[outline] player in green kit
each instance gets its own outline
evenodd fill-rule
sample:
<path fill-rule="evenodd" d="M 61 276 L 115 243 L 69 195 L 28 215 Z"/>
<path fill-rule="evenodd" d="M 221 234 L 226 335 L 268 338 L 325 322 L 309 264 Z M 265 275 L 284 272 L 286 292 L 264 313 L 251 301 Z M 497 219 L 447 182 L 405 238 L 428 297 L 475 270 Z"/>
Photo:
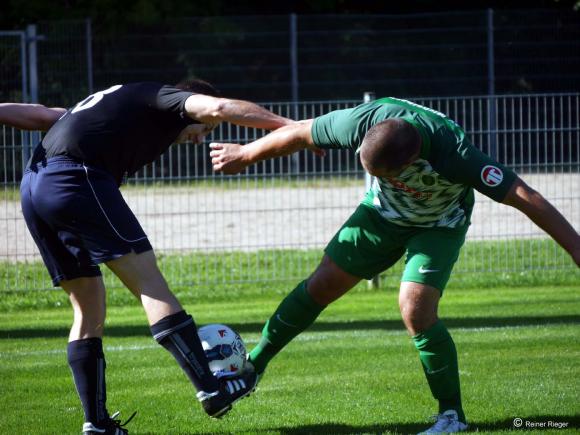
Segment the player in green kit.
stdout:
<path fill-rule="evenodd" d="M 325 148 L 349 148 L 359 153 L 363 168 L 376 178 L 366 197 L 326 247 L 321 263 L 310 277 L 299 284 L 282 302 L 264 327 L 261 340 L 248 357 L 258 374 L 262 374 L 270 360 L 294 337 L 311 325 L 325 307 L 347 292 L 362 279 L 368 279 L 387 269 L 406 253 L 406 264 L 400 284 L 399 305 L 404 323 L 417 349 L 432 394 L 439 403 L 438 418 L 425 433 L 446 433 L 464 431 L 468 425 L 462 407 L 456 347 L 448 331 L 437 315 L 438 304 L 465 239 L 474 203 L 473 187 L 494 200 L 517 208 L 544 230 L 572 256 L 576 264 L 580 266 L 580 236 L 559 212 L 537 192 L 525 184 L 514 172 L 495 161 L 472 145 L 461 128 L 443 114 L 408 101 L 392 98 L 385 98 L 353 108 L 334 111 L 320 117 L 281 128 L 245 146 L 234 144 L 210 144 L 214 170 L 235 174 L 251 164 L 264 159 L 286 155 L 307 148 L 321 155 Z"/>

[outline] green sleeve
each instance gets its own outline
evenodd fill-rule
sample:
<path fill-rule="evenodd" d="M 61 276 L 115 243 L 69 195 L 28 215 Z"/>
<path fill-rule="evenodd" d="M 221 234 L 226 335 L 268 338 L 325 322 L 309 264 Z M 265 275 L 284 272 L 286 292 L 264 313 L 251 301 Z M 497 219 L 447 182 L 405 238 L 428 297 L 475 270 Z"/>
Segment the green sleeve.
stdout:
<path fill-rule="evenodd" d="M 463 137 L 455 146 L 449 147 L 447 152 L 441 152 L 432 164 L 434 169 L 450 181 L 467 185 L 472 187 L 495 201 L 500 202 L 504 199 L 517 177 L 512 170 L 499 163 L 475 147 L 467 138 Z"/>
<path fill-rule="evenodd" d="M 356 151 L 359 147 L 369 126 L 361 124 L 361 118 L 357 112 L 357 107 L 350 109 L 346 109 L 333 111 L 314 119 L 311 131 L 314 143 L 318 148 L 340 148 L 344 149 L 349 148 Z"/>

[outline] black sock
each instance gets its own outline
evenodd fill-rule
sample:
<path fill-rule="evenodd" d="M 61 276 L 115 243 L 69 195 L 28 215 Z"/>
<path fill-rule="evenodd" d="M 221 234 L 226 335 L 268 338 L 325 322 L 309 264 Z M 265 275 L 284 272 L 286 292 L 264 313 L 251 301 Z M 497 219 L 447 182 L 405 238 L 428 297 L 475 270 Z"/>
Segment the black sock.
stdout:
<path fill-rule="evenodd" d="M 83 406 L 86 422 L 90 422 L 96 425 L 100 422 L 109 418 L 106 406 L 105 361 L 101 338 L 89 338 L 69 342 L 67 348 L 67 354 L 68 362 L 72 372 L 76 388 Z"/>
<path fill-rule="evenodd" d="M 198 335 L 196 326 L 193 318 L 184 311 L 167 316 L 151 326 L 151 332 L 154 338 L 173 355 L 188 377 L 198 391 L 213 392 L 218 390 L 219 384 L 217 380 L 209 369 L 207 360 Z"/>

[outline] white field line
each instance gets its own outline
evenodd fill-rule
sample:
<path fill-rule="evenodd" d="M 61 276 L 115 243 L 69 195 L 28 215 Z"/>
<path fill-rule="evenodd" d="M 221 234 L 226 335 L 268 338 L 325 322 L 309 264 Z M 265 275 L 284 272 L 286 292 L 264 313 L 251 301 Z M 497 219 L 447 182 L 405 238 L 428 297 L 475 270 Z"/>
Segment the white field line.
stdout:
<path fill-rule="evenodd" d="M 396 336 L 407 335 L 406 331 L 402 330 L 391 331 L 377 330 L 357 330 L 328 332 L 307 332 L 296 337 L 293 341 L 301 342 L 318 341 L 335 338 L 356 337 L 373 337 Z M 546 325 L 518 325 L 520 326 L 488 327 L 474 327 L 450 328 L 451 331 L 462 332 L 468 332 L 505 331 L 522 329 L 527 328 L 544 328 Z M 0 358 L 9 358 L 23 356 L 27 356 L 59 354 L 65 354 L 67 349 L 53 349 L 34 351 L 10 350 L 0 352 Z M 138 351 L 160 348 L 157 343 L 149 343 L 151 344 L 135 345 L 104 346 L 104 352 L 115 352 Z M 247 344 L 254 344 L 258 342 L 258 338 L 248 338 L 243 340 Z M 383 342 L 380 346 L 389 346 L 389 343 Z"/>

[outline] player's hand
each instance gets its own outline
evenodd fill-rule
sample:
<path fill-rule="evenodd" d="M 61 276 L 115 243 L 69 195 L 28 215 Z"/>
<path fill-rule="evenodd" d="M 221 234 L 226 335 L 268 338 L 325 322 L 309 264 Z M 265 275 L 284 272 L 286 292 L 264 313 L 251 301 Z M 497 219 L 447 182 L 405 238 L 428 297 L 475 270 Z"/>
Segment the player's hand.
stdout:
<path fill-rule="evenodd" d="M 213 170 L 217 172 L 222 172 L 226 174 L 236 174 L 240 172 L 248 166 L 246 162 L 242 145 L 230 143 L 210 143 L 210 149 L 211 147 L 210 155 L 212 162 Z"/>

